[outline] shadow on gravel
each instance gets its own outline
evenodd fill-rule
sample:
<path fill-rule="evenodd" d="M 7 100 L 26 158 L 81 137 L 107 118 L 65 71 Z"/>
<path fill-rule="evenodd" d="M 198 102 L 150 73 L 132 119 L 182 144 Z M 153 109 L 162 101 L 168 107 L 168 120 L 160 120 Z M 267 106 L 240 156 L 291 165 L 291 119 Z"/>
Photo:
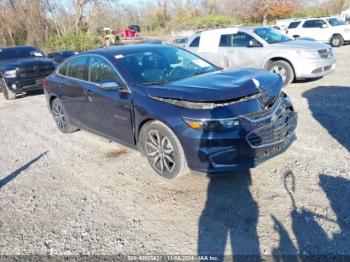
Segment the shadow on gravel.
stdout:
<path fill-rule="evenodd" d="M 254 200 L 250 192 L 251 178 L 250 172 L 247 170 L 227 175 L 209 178 L 208 193 L 205 209 L 203 211 L 199 220 L 198 245 L 198 254 L 201 255 L 223 256 L 228 239 L 231 241 L 232 252 L 234 255 L 234 259 L 238 259 L 237 255 L 244 255 L 255 256 L 255 261 L 259 261 L 260 251 L 259 239 L 257 233 L 257 225 L 259 213 L 258 206 Z"/>
<path fill-rule="evenodd" d="M 33 164 L 39 160 L 45 155 L 49 152 L 47 151 L 46 151 L 30 161 L 16 170 L 10 174 L 8 175 L 4 178 L 0 180 L 0 189 L 6 185 L 8 183 L 17 177 L 19 174 L 27 169 Z"/>
<path fill-rule="evenodd" d="M 293 195 L 295 188 L 294 182 L 295 178 L 293 172 L 289 172 L 285 174 L 285 187 L 292 200 L 292 209 L 291 213 L 292 227 L 293 232 L 296 239 L 296 247 L 293 243 L 287 231 L 282 224 L 273 215 L 272 218 L 275 224 L 274 228 L 278 232 L 280 239 L 278 248 L 274 249 L 272 253 L 276 261 L 284 261 L 283 256 L 290 255 L 300 255 L 299 259 L 296 257 L 288 257 L 288 261 L 310 261 L 310 256 L 317 256 L 328 255 L 330 256 L 349 255 L 350 231 L 350 180 L 339 177 L 334 177 L 320 174 L 320 186 L 324 191 L 330 202 L 331 207 L 337 218 L 330 218 L 323 214 L 318 214 L 303 208 L 298 208 Z M 327 232 L 322 225 L 326 222 L 332 226 L 334 232 L 339 227 L 340 231 L 335 233 L 329 238 Z M 291 180 L 289 184 L 286 181 Z M 314 261 L 318 260 L 313 257 Z"/>
<path fill-rule="evenodd" d="M 327 129 L 330 135 L 331 135 L 350 152 L 350 103 L 349 105 L 350 97 L 350 87 L 342 86 L 321 86 L 307 91 L 303 93 L 303 97 L 308 98 L 309 107 L 312 112 L 313 116 L 323 127 Z"/>

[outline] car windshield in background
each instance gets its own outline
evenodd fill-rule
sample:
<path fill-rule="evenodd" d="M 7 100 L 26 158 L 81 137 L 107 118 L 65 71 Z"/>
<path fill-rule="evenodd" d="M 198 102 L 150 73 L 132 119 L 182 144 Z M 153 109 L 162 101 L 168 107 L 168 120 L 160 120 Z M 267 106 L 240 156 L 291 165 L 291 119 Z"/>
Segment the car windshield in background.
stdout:
<path fill-rule="evenodd" d="M 169 47 L 170 48 L 161 48 L 157 50 L 148 51 L 124 56 L 116 56 L 117 59 L 120 60 L 122 65 L 131 76 L 138 84 L 145 85 L 157 85 L 193 76 L 211 72 L 218 70 L 217 68 L 204 60 L 192 54 L 181 49 Z"/>
<path fill-rule="evenodd" d="M 327 19 L 327 21 L 328 21 L 330 25 L 335 26 L 339 26 L 347 24 L 342 20 L 337 18 L 330 18 L 332 19 Z"/>
<path fill-rule="evenodd" d="M 68 58 L 76 54 L 78 54 L 78 52 L 71 51 L 68 51 L 60 53 L 60 56 L 63 58 Z"/>
<path fill-rule="evenodd" d="M 256 34 L 267 42 L 267 43 L 271 44 L 289 41 L 291 40 L 290 38 L 278 30 L 271 28 L 258 28 L 254 30 L 255 35 Z"/>
<path fill-rule="evenodd" d="M 44 57 L 44 55 L 39 49 L 33 48 L 10 48 L 8 49 L 0 49 L 0 60 L 4 60 L 11 59 L 19 58 L 38 57 Z"/>

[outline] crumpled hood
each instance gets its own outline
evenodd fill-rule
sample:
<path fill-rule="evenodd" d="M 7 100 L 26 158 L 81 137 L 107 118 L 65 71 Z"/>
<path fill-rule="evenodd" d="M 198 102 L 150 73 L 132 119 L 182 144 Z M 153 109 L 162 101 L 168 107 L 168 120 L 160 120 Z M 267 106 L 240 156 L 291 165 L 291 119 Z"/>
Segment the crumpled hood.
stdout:
<path fill-rule="evenodd" d="M 269 97 L 277 97 L 281 91 L 282 83 L 281 77 L 263 70 L 249 69 L 240 69 L 236 70 L 227 70 L 201 75 L 180 80 L 157 86 L 149 86 L 145 87 L 146 92 L 152 97 L 156 97 L 189 101 L 194 102 L 219 102 L 242 98 L 262 92 Z"/>
<path fill-rule="evenodd" d="M 50 59 L 45 57 L 30 57 L 26 58 L 21 58 L 2 60 L 0 63 L 1 65 L 1 63 L 7 66 L 16 67 L 30 65 L 49 64 L 54 64 L 53 60 Z"/>
<path fill-rule="evenodd" d="M 272 46 L 279 47 L 286 47 L 304 49 L 311 49 L 318 50 L 332 48 L 327 44 L 315 41 L 309 40 L 291 40 L 293 41 L 288 41 L 275 44 L 272 44 Z"/>

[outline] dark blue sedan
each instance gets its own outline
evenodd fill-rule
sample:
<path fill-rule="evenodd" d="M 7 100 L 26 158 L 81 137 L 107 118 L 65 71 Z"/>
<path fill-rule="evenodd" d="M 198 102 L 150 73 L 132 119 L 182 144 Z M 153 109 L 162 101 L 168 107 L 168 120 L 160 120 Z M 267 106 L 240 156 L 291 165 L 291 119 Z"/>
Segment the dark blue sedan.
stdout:
<path fill-rule="evenodd" d="M 43 83 L 48 104 L 59 129 L 65 133 L 73 132 L 80 128 L 85 129 L 139 150 L 148 160 L 153 169 L 160 175 L 171 179 L 185 173 L 190 169 L 199 173 L 214 174 L 249 168 L 286 150 L 295 139 L 295 132 L 297 117 L 291 102 L 287 95 L 281 91 L 282 81 L 280 76 L 266 72 L 251 69 L 231 70 L 222 70 L 199 57 L 180 48 L 164 45 L 132 45 L 99 49 L 82 53 L 69 59 L 59 66 Z"/>

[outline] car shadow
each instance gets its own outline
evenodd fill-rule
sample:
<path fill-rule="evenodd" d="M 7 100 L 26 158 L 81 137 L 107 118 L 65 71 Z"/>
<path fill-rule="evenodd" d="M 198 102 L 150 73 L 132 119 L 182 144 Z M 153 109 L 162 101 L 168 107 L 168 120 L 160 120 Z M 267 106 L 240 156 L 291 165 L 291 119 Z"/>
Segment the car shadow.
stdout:
<path fill-rule="evenodd" d="M 317 77 L 315 78 L 308 78 L 304 79 L 294 80 L 293 83 L 307 83 L 317 81 L 323 78 L 324 77 Z"/>
<path fill-rule="evenodd" d="M 328 132 L 334 138 L 349 151 L 350 149 L 350 107 L 349 103 L 350 99 L 350 86 L 319 86 L 303 93 L 303 97 L 304 97 L 308 100 L 309 106 L 313 116 Z"/>
<path fill-rule="evenodd" d="M 49 152 L 47 151 L 46 151 L 30 161 L 13 172 L 2 179 L 0 181 L 0 189 L 3 188 L 3 187 L 14 179 L 21 173 L 27 169 L 33 164 L 39 160 L 45 155 Z"/>
<path fill-rule="evenodd" d="M 251 172 L 247 169 L 218 175 L 208 174 L 209 180 L 206 203 L 198 222 L 198 241 L 197 252 L 199 256 L 217 256 L 219 261 L 224 259 L 225 250 L 228 244 L 231 246 L 233 259 L 237 260 L 245 257 L 254 258 L 259 262 L 260 254 L 260 246 L 257 231 L 257 225 L 259 214 L 258 206 L 253 197 L 250 191 L 251 179 Z M 235 115 L 229 108 L 223 107 L 219 107 L 211 110 L 210 115 L 210 119 L 219 119 L 223 116 Z M 202 133 L 199 148 L 211 148 L 210 138 L 212 134 L 208 132 Z M 207 158 L 207 168 L 211 170 L 211 163 Z M 202 158 L 201 153 L 198 157 Z"/>
<path fill-rule="evenodd" d="M 292 208 L 290 215 L 292 223 L 291 225 L 293 233 L 296 239 L 296 245 L 292 242 L 291 238 L 286 229 L 283 225 L 275 216 L 271 216 L 274 223 L 274 229 L 279 235 L 280 239 L 278 247 L 272 250 L 272 254 L 275 261 L 310 261 L 311 258 L 316 260 L 311 261 L 319 261 L 317 257 L 346 255 L 350 254 L 349 248 L 350 238 L 350 180 L 341 177 L 337 177 L 321 174 L 319 176 L 319 184 L 325 193 L 329 201 L 336 218 L 329 217 L 323 213 L 319 214 L 309 210 L 303 207 L 299 209 L 294 196 L 295 189 L 293 185 L 285 185 L 287 191 L 291 198 Z M 333 229 L 339 227 L 340 230 L 329 232 L 325 229 L 325 223 L 331 224 Z M 295 179 L 293 172 L 287 172 L 284 179 L 292 178 L 293 184 Z"/>
<path fill-rule="evenodd" d="M 211 177 L 208 187 L 208 193 L 205 207 L 199 219 L 198 240 L 198 255 L 203 256 L 216 256 L 222 259 L 225 252 L 226 246 L 229 240 L 235 260 L 240 256 L 260 257 L 260 250 L 259 239 L 257 233 L 257 225 L 259 214 L 258 206 L 250 193 L 251 177 L 249 169 L 216 177 Z"/>

